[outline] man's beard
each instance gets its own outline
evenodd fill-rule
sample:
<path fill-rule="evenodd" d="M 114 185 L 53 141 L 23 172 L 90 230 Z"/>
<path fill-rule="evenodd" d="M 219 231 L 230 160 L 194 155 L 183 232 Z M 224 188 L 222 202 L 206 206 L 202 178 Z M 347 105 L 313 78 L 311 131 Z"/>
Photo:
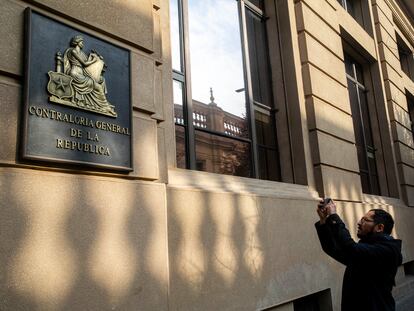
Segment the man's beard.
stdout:
<path fill-rule="evenodd" d="M 357 232 L 357 237 L 360 239 L 367 239 L 373 236 L 375 232 L 374 231 L 372 227 L 372 230 L 364 234 L 358 233 Z"/>

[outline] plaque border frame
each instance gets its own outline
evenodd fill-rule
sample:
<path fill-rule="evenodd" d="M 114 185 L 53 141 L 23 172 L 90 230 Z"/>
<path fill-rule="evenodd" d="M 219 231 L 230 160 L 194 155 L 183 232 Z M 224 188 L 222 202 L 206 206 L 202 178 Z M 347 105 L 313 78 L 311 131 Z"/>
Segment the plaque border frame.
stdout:
<path fill-rule="evenodd" d="M 125 48 L 117 45 L 109 41 L 96 36 L 96 35 L 72 25 L 70 25 L 30 7 L 27 7 L 24 12 L 24 58 L 23 101 L 21 117 L 20 136 L 21 140 L 18 147 L 20 158 L 23 162 L 30 161 L 31 164 L 39 165 L 43 164 L 64 164 L 64 166 L 60 165 L 56 168 L 73 169 L 79 170 L 85 167 L 89 167 L 103 171 L 108 171 L 122 173 L 129 173 L 134 170 L 133 165 L 134 164 L 133 149 L 134 134 L 133 127 L 133 115 L 132 94 L 131 83 L 132 79 L 131 64 L 131 52 Z M 32 31 L 31 27 L 32 23 L 32 13 L 37 14 L 68 27 L 75 29 L 99 40 L 128 51 L 129 74 L 129 95 L 130 107 L 129 111 L 130 129 L 129 148 L 130 166 L 121 166 L 84 161 L 80 161 L 44 156 L 31 155 L 26 152 L 26 148 L 28 139 L 28 126 L 29 90 L 31 55 Z M 54 165 L 46 165 L 55 167 Z M 28 162 L 23 164 L 29 164 Z"/>

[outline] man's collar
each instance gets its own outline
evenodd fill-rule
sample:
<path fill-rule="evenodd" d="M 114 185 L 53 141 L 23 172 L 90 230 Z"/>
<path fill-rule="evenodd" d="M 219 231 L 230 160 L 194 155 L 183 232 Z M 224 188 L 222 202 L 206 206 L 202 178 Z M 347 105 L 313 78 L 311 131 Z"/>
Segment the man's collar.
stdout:
<path fill-rule="evenodd" d="M 382 232 L 378 233 L 374 233 L 360 239 L 360 242 L 367 243 L 374 243 L 378 241 L 386 241 L 393 240 L 393 237 L 389 235 Z"/>

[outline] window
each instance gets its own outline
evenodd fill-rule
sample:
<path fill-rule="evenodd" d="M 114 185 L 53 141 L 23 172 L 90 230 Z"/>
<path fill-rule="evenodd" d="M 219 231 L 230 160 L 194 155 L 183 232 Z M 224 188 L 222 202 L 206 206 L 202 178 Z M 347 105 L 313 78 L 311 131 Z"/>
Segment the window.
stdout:
<path fill-rule="evenodd" d="M 213 0 L 205 1 L 171 0 L 171 27 L 174 109 L 177 167 L 193 169 L 217 173 L 273 180 L 281 180 L 280 168 L 276 134 L 275 113 L 270 77 L 264 8 L 262 0 L 250 1 L 227 1 Z"/>
<path fill-rule="evenodd" d="M 411 261 L 407 262 L 403 264 L 404 268 L 404 272 L 406 276 L 414 276 L 414 261 Z"/>
<path fill-rule="evenodd" d="M 397 42 L 399 58 L 402 71 L 412 80 L 414 80 L 414 57 L 413 53 L 401 37 L 397 34 Z"/>
<path fill-rule="evenodd" d="M 333 311 L 332 305 L 331 290 L 327 289 L 322 291 L 298 298 L 290 302 L 268 308 L 261 310 L 264 311 L 292 310 L 295 311 Z"/>
<path fill-rule="evenodd" d="M 407 97 L 407 104 L 409 112 L 410 122 L 411 120 L 411 131 L 414 137 L 414 102 L 414 96 L 410 95 L 412 94 L 407 94 L 406 99 Z"/>
<path fill-rule="evenodd" d="M 293 310 L 296 311 L 331 311 L 333 310 L 332 306 L 332 302 L 330 289 L 328 289 L 323 291 L 303 297 L 295 300 L 294 302 L 294 306 Z"/>
<path fill-rule="evenodd" d="M 363 14 L 361 0 L 337 0 L 346 11 L 362 26 L 364 26 L 363 23 Z"/>
<path fill-rule="evenodd" d="M 380 191 L 378 177 L 374 142 L 371 127 L 371 114 L 376 115 L 376 111 L 370 111 L 367 99 L 362 67 L 352 58 L 348 55 L 345 55 L 345 63 L 349 95 L 355 135 L 355 140 L 357 151 L 362 189 L 363 193 L 375 194 L 379 195 Z"/>

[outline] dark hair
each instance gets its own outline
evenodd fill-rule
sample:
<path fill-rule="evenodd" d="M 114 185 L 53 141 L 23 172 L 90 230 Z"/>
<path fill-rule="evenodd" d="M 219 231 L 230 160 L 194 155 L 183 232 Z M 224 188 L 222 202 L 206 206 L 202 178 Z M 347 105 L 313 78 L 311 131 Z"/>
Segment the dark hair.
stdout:
<path fill-rule="evenodd" d="M 384 233 L 387 234 L 391 234 L 394 224 L 394 221 L 391 215 L 387 212 L 381 209 L 372 209 L 369 211 L 373 211 L 374 213 L 373 219 L 375 224 L 383 224 L 384 226 Z"/>

